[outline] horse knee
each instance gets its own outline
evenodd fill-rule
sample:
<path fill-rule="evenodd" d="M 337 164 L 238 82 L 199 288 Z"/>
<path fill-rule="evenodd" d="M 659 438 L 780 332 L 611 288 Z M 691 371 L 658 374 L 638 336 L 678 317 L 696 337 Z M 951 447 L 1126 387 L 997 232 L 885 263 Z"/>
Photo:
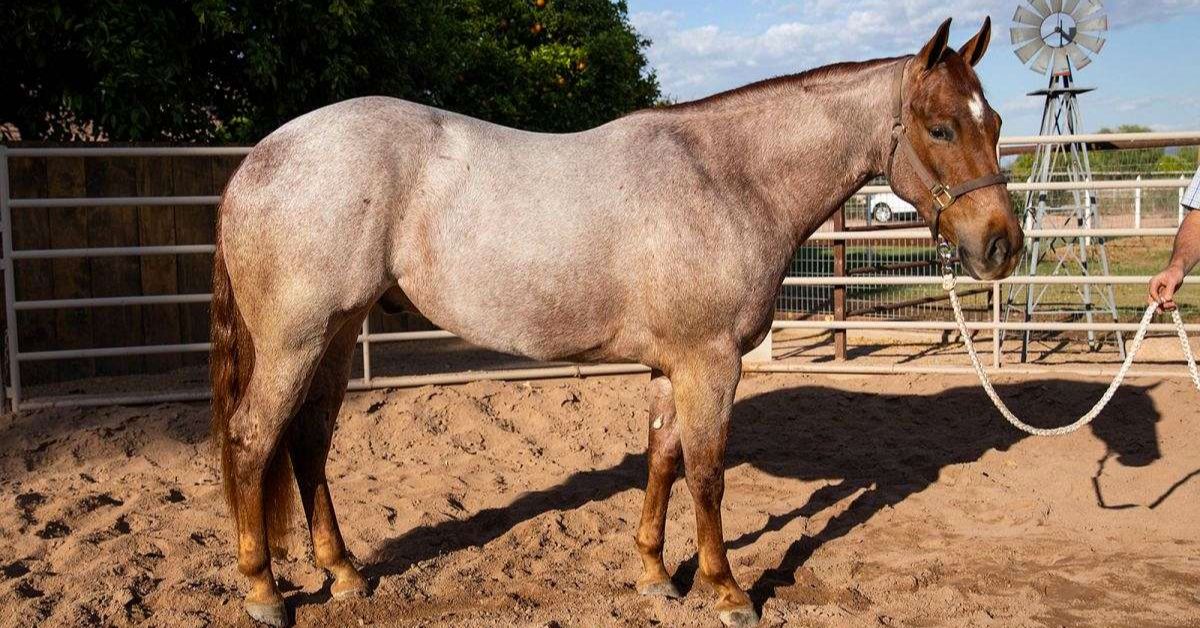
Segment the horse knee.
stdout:
<path fill-rule="evenodd" d="M 238 486 L 242 491 L 260 491 L 271 454 L 275 451 L 278 436 L 267 437 L 258 430 L 248 426 L 240 426 L 235 422 L 231 421 L 227 445 L 232 449 L 233 470 L 236 475 Z"/>
<path fill-rule="evenodd" d="M 723 498 L 724 488 L 724 469 L 695 469 L 689 468 L 687 474 L 687 482 L 689 490 L 696 502 L 707 505 L 719 505 Z"/>

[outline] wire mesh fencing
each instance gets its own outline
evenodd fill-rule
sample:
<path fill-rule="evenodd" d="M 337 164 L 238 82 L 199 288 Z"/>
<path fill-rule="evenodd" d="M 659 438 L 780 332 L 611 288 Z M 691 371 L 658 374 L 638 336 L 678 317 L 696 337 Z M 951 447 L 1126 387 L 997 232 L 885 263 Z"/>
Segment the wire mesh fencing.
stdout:
<path fill-rule="evenodd" d="M 1022 218 L 1028 204 L 1044 201 L 1049 206 L 1070 206 L 1078 202 L 1091 211 L 1048 216 L 1042 228 L 1113 229 L 1176 227 L 1182 219 L 1181 188 L 1134 187 L 1083 192 L 1066 190 L 1041 193 L 1011 192 L 1013 211 Z M 1159 146 L 1122 148 L 1116 143 L 1089 144 L 1093 181 L 1189 180 L 1197 167 L 1197 146 Z M 845 275 L 934 277 L 940 273 L 932 240 L 925 238 L 849 241 L 844 244 Z M 928 320 L 948 317 L 950 307 L 939 286 L 847 286 L 845 291 L 847 319 Z M 1103 274 L 1102 262 L 1107 262 L 1109 275 L 1150 275 L 1165 266 L 1171 246 L 1161 238 L 1132 237 L 1119 239 L 1082 238 L 1045 242 L 1045 247 L 1072 248 L 1070 253 L 1084 262 L 1090 274 Z M 1145 306 L 1140 286 L 1090 287 L 1076 285 L 1039 286 L 1037 290 L 1046 305 L 1086 302 L 1091 291 L 1112 290 L 1120 321 L 1136 320 Z M 777 301 L 778 319 L 833 319 L 835 286 L 784 286 Z M 801 246 L 792 261 L 788 276 L 835 277 L 835 243 L 821 240 Z M 882 195 L 861 194 L 852 198 L 844 207 L 845 228 L 852 231 L 881 226 L 874 208 Z M 1002 164 L 1012 183 L 1028 180 L 1032 153 L 1009 149 Z M 991 310 L 991 295 L 984 289 L 964 294 L 963 303 L 967 316 L 974 320 L 986 320 Z M 893 211 L 887 226 L 924 226 L 912 211 Z M 1004 286 L 1001 301 L 1021 298 L 1019 286 Z M 1200 307 L 1185 298 L 1182 304 L 1186 310 Z M 1036 274 L 1051 274 L 1052 268 L 1039 266 Z M 832 219 L 818 231 L 834 231 Z M 1067 181 L 1063 174 L 1050 177 L 1055 181 Z"/>
<path fill-rule="evenodd" d="M 831 286 L 783 286 L 777 302 L 777 318 L 788 320 L 831 319 L 834 315 L 834 295 L 836 290 L 845 289 L 847 318 L 894 320 L 925 320 L 943 317 L 949 313 L 949 303 L 940 287 L 920 285 L 890 286 L 853 285 L 842 288 Z M 931 238 L 882 238 L 877 240 L 848 241 L 844 246 L 845 276 L 883 276 L 938 277 L 942 272 Z M 811 241 L 798 248 L 788 271 L 788 277 L 835 277 L 835 244 L 828 241 Z M 846 230 L 857 231 L 877 227 L 878 223 L 868 218 L 870 195 L 859 195 L 852 198 L 844 207 Z M 960 291 L 965 314 L 972 320 L 984 320 L 990 311 L 989 289 L 968 289 Z M 924 227 L 924 222 L 888 222 L 891 227 Z M 832 219 L 818 230 L 824 232 L 834 231 Z M 956 273 L 963 269 L 956 263 Z"/>

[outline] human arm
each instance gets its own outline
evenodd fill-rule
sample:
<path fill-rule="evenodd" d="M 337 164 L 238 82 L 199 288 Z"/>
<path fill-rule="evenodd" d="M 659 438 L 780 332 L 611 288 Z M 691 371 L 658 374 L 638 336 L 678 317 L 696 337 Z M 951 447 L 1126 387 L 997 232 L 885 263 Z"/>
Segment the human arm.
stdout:
<path fill-rule="evenodd" d="M 1152 279 L 1149 285 L 1148 303 L 1161 303 L 1162 310 L 1172 310 L 1177 307 L 1173 299 L 1184 278 L 1200 261 L 1200 210 L 1188 211 L 1176 235 L 1172 255 L 1167 267 Z"/>

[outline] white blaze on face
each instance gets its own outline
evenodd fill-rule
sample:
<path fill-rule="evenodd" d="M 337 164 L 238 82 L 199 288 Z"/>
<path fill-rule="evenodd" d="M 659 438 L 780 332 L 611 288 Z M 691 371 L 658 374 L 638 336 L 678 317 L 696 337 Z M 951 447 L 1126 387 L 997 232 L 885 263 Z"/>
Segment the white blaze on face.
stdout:
<path fill-rule="evenodd" d="M 972 97 L 968 104 L 972 115 L 977 122 L 981 124 L 984 122 L 984 103 L 981 95 L 977 92 L 972 95 Z"/>

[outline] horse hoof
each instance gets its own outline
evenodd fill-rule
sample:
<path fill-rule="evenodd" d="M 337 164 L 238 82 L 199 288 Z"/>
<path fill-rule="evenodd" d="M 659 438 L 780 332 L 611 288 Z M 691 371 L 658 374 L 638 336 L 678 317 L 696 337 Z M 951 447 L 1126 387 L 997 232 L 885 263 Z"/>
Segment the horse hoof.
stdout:
<path fill-rule="evenodd" d="M 760 618 L 753 606 L 749 606 L 720 611 L 719 616 L 722 624 L 728 628 L 750 628 L 759 624 Z"/>
<path fill-rule="evenodd" d="M 244 605 L 246 611 L 254 621 L 270 626 L 278 628 L 284 628 L 289 625 L 289 620 L 287 610 L 285 605 L 282 601 L 276 602 L 253 602 L 247 601 Z"/>
<path fill-rule="evenodd" d="M 668 580 L 660 581 L 643 584 L 639 584 L 637 590 L 640 595 L 647 596 L 656 596 L 670 598 L 674 599 L 684 597 L 673 583 Z"/>
<path fill-rule="evenodd" d="M 368 583 L 355 569 L 351 568 L 350 569 L 342 570 L 336 572 L 335 580 L 331 587 L 331 594 L 334 599 L 341 599 L 357 597 L 365 597 L 369 595 L 369 590 Z"/>
<path fill-rule="evenodd" d="M 332 596 L 335 600 L 351 598 L 366 598 L 369 594 L 369 590 L 365 583 L 350 585 L 343 587 L 334 586 L 331 590 Z"/>

